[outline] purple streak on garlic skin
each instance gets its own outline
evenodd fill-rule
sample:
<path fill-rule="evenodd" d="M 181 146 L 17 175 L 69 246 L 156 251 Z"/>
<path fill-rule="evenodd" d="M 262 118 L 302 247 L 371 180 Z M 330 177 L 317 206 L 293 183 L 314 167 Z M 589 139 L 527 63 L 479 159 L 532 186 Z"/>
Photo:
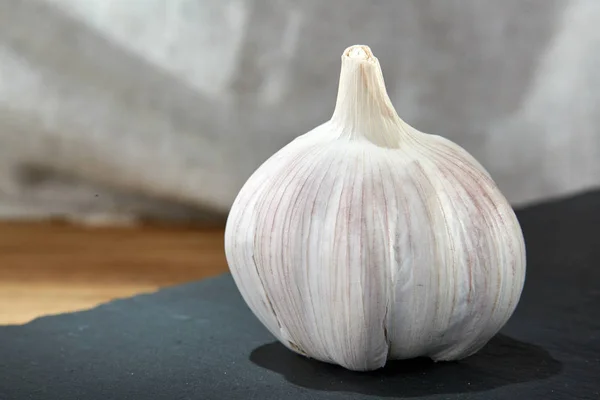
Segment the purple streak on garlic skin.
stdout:
<path fill-rule="evenodd" d="M 525 279 L 525 246 L 516 215 L 485 169 L 465 150 L 444 138 L 419 132 L 398 117 L 387 95 L 378 61 L 367 46 L 352 46 L 343 53 L 338 96 L 332 119 L 301 136 L 272 156 L 251 176 L 235 199 L 226 227 L 225 248 L 232 275 L 245 301 L 260 321 L 291 351 L 357 371 L 380 369 L 388 360 L 426 356 L 436 360 L 453 360 L 467 357 L 482 348 L 505 324 L 518 303 Z"/>

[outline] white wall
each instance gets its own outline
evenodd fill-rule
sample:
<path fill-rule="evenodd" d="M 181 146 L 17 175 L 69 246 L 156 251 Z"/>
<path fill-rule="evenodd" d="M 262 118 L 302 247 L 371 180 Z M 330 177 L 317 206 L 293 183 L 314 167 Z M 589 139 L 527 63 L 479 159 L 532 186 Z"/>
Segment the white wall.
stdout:
<path fill-rule="evenodd" d="M 96 221 L 129 221 L 140 213 L 184 218 L 197 211 L 226 211 L 242 183 L 259 164 L 287 142 L 330 117 L 335 99 L 341 52 L 350 44 L 369 44 L 382 63 L 388 88 L 399 115 L 418 129 L 448 137 L 467 149 L 487 167 L 510 201 L 516 206 L 600 185 L 600 6 L 597 0 L 567 0 L 482 2 L 478 0 L 344 1 L 188 0 L 5 0 L 0 3 L 0 217 L 34 218 L 57 214 Z"/>

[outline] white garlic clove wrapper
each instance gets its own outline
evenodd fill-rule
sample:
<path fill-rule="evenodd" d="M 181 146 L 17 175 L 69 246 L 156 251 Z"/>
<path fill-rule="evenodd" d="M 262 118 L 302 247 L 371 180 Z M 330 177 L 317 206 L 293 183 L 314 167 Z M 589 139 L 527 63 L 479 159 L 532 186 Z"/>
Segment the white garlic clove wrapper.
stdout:
<path fill-rule="evenodd" d="M 389 360 L 426 356 L 436 360 L 458 360 L 477 352 L 504 326 L 516 307 L 524 284 L 526 264 L 524 238 L 513 210 L 483 167 L 463 149 L 446 139 L 417 131 L 399 118 L 387 95 L 379 63 L 367 46 L 351 46 L 343 53 L 338 97 L 332 119 L 291 142 L 260 166 L 241 189 L 230 211 L 225 234 L 226 255 L 233 278 L 248 306 L 276 338 L 290 349 L 308 357 L 360 371 L 378 369 Z"/>

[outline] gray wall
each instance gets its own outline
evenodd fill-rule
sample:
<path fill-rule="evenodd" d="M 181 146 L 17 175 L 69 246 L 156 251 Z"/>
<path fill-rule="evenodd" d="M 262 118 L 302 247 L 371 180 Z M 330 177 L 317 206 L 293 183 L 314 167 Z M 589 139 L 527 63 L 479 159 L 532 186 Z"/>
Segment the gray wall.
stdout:
<path fill-rule="evenodd" d="M 334 103 L 342 50 L 351 44 L 368 44 L 381 61 L 389 92 L 400 116 L 420 130 L 445 136 L 463 146 L 485 165 L 510 201 L 517 206 L 600 186 L 600 2 L 596 0 L 412 0 L 408 1 L 314 0 L 293 1 L 239 0 L 1 0 L 0 5 L 0 218 L 38 218 L 56 214 L 93 223 L 129 222 L 141 214 L 174 218 L 209 218 L 216 213 L 225 213 L 242 183 L 259 164 L 287 142 L 331 117 Z"/>

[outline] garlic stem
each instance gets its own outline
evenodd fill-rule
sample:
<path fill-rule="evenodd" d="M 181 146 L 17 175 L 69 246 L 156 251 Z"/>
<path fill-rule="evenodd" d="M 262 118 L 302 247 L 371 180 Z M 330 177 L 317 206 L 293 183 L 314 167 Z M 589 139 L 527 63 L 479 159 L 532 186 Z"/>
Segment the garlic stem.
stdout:
<path fill-rule="evenodd" d="M 370 48 L 364 45 L 354 45 L 346 49 L 343 53 L 338 92 L 335 109 L 331 121 L 334 126 L 339 130 L 340 137 L 345 137 L 353 139 L 365 139 L 379 146 L 389 148 L 398 148 L 404 134 L 408 134 L 402 121 L 393 106 L 386 89 L 381 68 L 378 60 L 373 54 Z"/>

